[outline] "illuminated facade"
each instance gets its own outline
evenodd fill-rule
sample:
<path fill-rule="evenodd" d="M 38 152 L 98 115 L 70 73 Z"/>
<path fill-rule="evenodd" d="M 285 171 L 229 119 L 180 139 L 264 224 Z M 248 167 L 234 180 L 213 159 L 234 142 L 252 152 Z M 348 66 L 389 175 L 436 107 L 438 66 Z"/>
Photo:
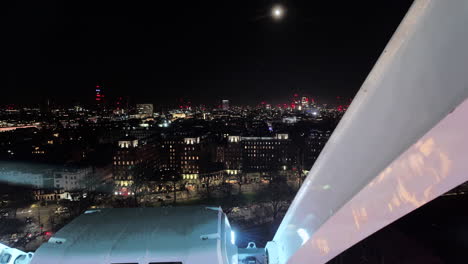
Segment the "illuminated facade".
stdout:
<path fill-rule="evenodd" d="M 184 119 L 187 117 L 187 114 L 182 112 L 175 112 L 171 114 L 172 118 L 171 120 Z"/>
<path fill-rule="evenodd" d="M 290 168 L 293 159 L 290 152 L 291 141 L 288 134 L 277 134 L 273 137 L 241 137 L 243 162 L 243 170 L 247 172 L 262 171 L 285 170 Z"/>
<path fill-rule="evenodd" d="M 222 100 L 222 109 L 226 111 L 229 110 L 230 107 L 229 100 Z"/>
<path fill-rule="evenodd" d="M 182 155 L 184 148 L 184 142 L 183 138 L 173 137 L 164 139 L 161 145 L 161 174 L 162 172 L 161 179 L 169 179 L 174 176 L 177 175 L 177 176 L 181 174 L 182 169 L 181 165 Z"/>
<path fill-rule="evenodd" d="M 181 172 L 184 179 L 197 179 L 201 170 L 200 165 L 200 158 L 203 146 L 200 143 L 200 137 L 194 138 L 184 138 L 184 143 L 181 147 Z"/>
<path fill-rule="evenodd" d="M 138 192 L 141 187 L 140 183 L 152 176 L 158 168 L 158 153 L 155 144 L 148 139 L 139 140 L 135 137 L 127 136 L 118 141 L 118 146 L 113 158 L 113 175 L 115 190 L 115 195 L 132 195 L 136 192 Z"/>
<path fill-rule="evenodd" d="M 241 136 L 236 136 L 230 135 L 226 137 L 227 141 L 223 142 L 224 143 L 218 145 L 216 151 L 216 161 L 223 164 L 225 170 L 229 175 L 233 174 L 237 174 L 241 172 L 242 168 L 242 153 Z"/>
<path fill-rule="evenodd" d="M 291 151 L 291 141 L 288 134 L 277 134 L 273 137 L 254 137 L 228 136 L 226 143 L 217 147 L 217 161 L 223 163 L 226 171 L 230 174 L 236 174 L 242 171 L 247 172 L 282 170 L 290 169 L 294 158 Z"/>
<path fill-rule="evenodd" d="M 153 117 L 154 110 L 153 105 L 154 104 L 137 104 L 136 106 L 137 114 L 139 117 L 140 118 L 146 118 Z"/>
<path fill-rule="evenodd" d="M 84 168 L 65 168 L 61 170 L 53 172 L 54 183 L 53 184 L 54 189 L 65 191 L 84 190 L 88 189 L 89 185 L 92 175 L 92 170 L 89 166 Z"/>
<path fill-rule="evenodd" d="M 182 179 L 189 180 L 196 180 L 200 178 L 200 174 L 204 173 L 211 172 L 211 166 L 210 168 L 211 159 L 210 155 L 212 144 L 207 136 L 200 136 L 196 137 L 187 137 L 169 138 L 164 140 L 161 147 L 161 154 L 162 160 L 161 167 L 162 177 L 165 178 L 171 177 L 174 175 L 180 175 Z"/>
<path fill-rule="evenodd" d="M 331 135 L 331 131 L 327 130 L 323 131 L 319 130 L 313 130 L 305 140 L 305 146 L 303 154 L 303 157 L 299 157 L 303 163 L 303 167 L 308 169 L 312 167 Z"/>

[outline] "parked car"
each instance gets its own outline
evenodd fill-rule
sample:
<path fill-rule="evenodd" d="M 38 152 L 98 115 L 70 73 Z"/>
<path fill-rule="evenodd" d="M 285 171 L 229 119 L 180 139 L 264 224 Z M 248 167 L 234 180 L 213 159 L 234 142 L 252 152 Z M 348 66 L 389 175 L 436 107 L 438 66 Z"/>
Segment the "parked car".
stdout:
<path fill-rule="evenodd" d="M 59 207 L 55 210 L 55 214 L 59 214 L 68 213 L 69 211 L 70 210 L 66 207 Z"/>

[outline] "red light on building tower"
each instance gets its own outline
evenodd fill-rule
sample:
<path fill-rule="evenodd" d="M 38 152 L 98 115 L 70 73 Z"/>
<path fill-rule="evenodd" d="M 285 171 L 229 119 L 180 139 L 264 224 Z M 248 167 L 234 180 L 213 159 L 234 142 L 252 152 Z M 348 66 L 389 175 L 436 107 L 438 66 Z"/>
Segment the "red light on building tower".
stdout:
<path fill-rule="evenodd" d="M 105 97 L 102 89 L 100 85 L 96 85 L 95 94 L 96 92 L 95 97 L 95 101 L 97 101 L 101 103 L 102 103 L 104 97 Z"/>

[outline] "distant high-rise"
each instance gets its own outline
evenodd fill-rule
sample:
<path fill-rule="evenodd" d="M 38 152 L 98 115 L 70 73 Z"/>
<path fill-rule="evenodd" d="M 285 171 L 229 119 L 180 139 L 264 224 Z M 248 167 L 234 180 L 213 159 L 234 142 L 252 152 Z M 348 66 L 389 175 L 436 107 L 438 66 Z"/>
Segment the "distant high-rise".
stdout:
<path fill-rule="evenodd" d="M 50 99 L 48 98 L 42 98 L 41 102 L 40 103 L 40 111 L 42 115 L 47 115 L 50 111 Z"/>
<path fill-rule="evenodd" d="M 137 114 L 138 114 L 140 118 L 144 118 L 153 117 L 153 104 L 137 104 L 136 106 L 137 110 Z"/>
<path fill-rule="evenodd" d="M 104 104 L 104 100 L 105 96 L 104 94 L 103 87 L 99 85 L 96 85 L 95 90 L 95 100 L 97 105 L 102 105 Z"/>
<path fill-rule="evenodd" d="M 229 100 L 222 100 L 222 109 L 225 110 L 229 110 Z"/>

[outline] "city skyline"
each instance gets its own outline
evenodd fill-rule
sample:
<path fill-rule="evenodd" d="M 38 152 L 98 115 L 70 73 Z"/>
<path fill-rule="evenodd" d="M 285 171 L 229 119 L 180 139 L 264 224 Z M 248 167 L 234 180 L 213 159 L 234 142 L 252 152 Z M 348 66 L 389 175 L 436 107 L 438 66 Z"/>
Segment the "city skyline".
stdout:
<path fill-rule="evenodd" d="M 223 5 L 209 1 L 182 5 L 159 3 L 157 8 L 149 6 L 124 6 L 114 3 L 110 6 L 99 4 L 76 6 L 70 4 L 36 3 L 29 5 L 9 5 L 4 20 L 11 25 L 4 33 L 9 45 L 5 63 L 8 67 L 7 76 L 1 85 L 4 93 L 0 99 L 0 104 L 17 103 L 35 103 L 42 97 L 65 103 L 79 102 L 87 103 L 93 95 L 92 87 L 98 83 L 106 87 L 113 96 L 130 96 L 138 102 L 146 100 L 157 105 L 181 97 L 191 98 L 193 102 L 209 104 L 228 98 L 233 103 L 255 104 L 254 97 L 273 102 L 292 93 L 300 92 L 333 98 L 339 96 L 352 97 L 359 87 L 412 2 L 408 0 L 388 3 L 355 3 L 336 5 L 332 3 L 311 3 L 304 1 L 283 2 L 287 12 L 280 24 L 267 16 L 273 2 L 258 1 L 235 5 Z"/>
<path fill-rule="evenodd" d="M 270 109 L 275 108 L 291 108 L 293 104 L 299 105 L 301 100 L 305 98 L 312 104 L 317 105 L 341 108 L 349 106 L 352 101 L 353 97 L 345 97 L 339 96 L 333 97 L 321 97 L 311 96 L 307 94 L 303 94 L 295 93 L 283 98 L 279 98 L 273 102 L 258 99 L 251 104 L 243 102 L 234 102 L 228 98 L 217 100 L 207 104 L 198 102 L 194 102 L 189 98 L 173 98 L 168 102 L 156 104 L 148 100 L 136 101 L 130 97 L 109 96 L 101 91 L 102 87 L 98 85 L 98 88 L 93 88 L 92 91 L 97 91 L 85 102 L 80 101 L 68 102 L 55 101 L 50 98 L 41 98 L 37 102 L 31 103 L 14 103 L 0 104 L 0 109 L 40 109 L 46 105 L 50 109 L 63 109 L 77 107 L 84 108 L 93 108 L 99 106 L 105 107 L 109 110 L 116 109 L 135 109 L 140 104 L 150 104 L 154 106 L 154 111 L 161 112 L 177 109 L 189 110 L 194 108 L 217 109 L 230 110 L 228 109 L 223 109 L 223 102 L 228 100 L 228 105 L 236 107 L 258 107 Z"/>
<path fill-rule="evenodd" d="M 463 237 L 468 215 L 464 209 L 468 201 L 467 132 L 468 99 L 467 76 L 462 73 L 468 66 L 468 26 L 468 1 L 402 0 L 397 1 L 343 2 L 292 0 L 258 0 L 227 2 L 209 0 L 196 2 L 161 1 L 155 5 L 139 2 L 17 2 L 4 4 L 4 26 L 6 78 L 2 78 L 0 104 L 0 264 L 60 264 L 66 259 L 74 263 L 164 263 L 183 264 L 216 263 L 230 264 L 247 263 L 291 264 L 296 263 L 459 263 L 466 258 L 467 244 Z"/>

